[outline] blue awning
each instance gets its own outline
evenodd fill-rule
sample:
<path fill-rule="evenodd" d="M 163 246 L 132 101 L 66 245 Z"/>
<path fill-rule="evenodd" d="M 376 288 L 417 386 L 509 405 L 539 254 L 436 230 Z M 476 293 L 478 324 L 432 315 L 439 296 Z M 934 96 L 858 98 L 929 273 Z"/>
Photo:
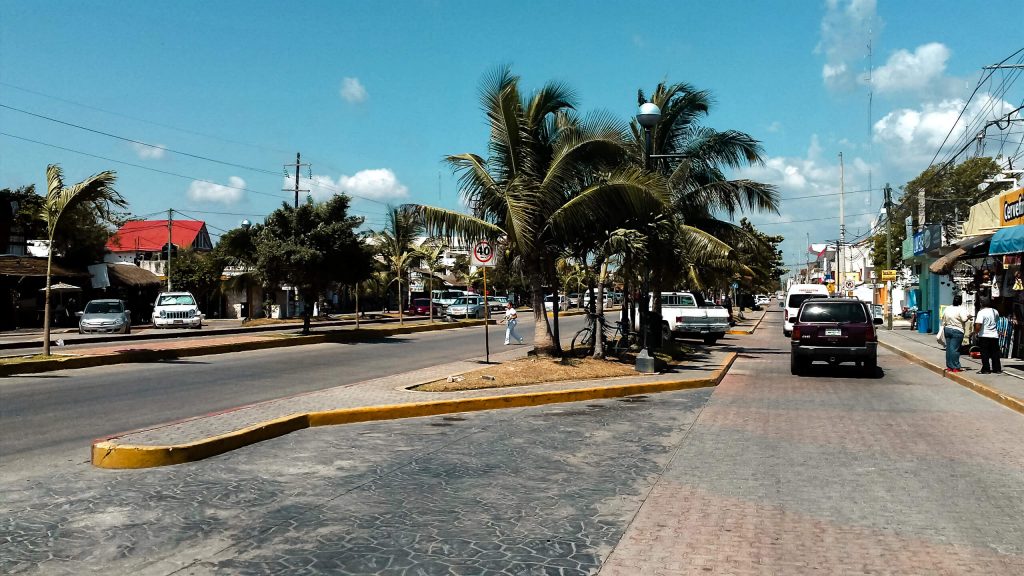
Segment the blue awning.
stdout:
<path fill-rule="evenodd" d="M 998 229 L 992 237 L 989 251 L 989 255 L 999 255 L 1020 253 L 1024 253 L 1024 225 L 1019 225 Z"/>

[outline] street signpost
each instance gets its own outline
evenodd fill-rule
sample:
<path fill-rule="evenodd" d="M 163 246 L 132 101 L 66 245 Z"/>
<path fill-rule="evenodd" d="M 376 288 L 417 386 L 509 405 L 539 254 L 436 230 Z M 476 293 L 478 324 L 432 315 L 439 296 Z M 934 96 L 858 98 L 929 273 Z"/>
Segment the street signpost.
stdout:
<path fill-rule="evenodd" d="M 487 283 L 486 272 L 487 268 L 496 266 L 495 251 L 488 241 L 480 240 L 474 246 L 471 255 L 471 265 L 482 268 L 483 282 L 483 301 L 485 337 L 485 363 L 489 363 L 489 329 L 490 311 L 487 298 Z"/>
<path fill-rule="evenodd" d="M 881 280 L 886 281 L 895 281 L 897 278 L 897 270 L 882 270 Z"/>

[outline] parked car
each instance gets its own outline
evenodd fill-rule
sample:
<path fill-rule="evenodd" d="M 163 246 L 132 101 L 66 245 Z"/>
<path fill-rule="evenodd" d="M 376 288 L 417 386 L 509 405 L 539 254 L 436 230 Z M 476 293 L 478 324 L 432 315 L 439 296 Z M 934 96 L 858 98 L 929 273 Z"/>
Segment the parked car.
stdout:
<path fill-rule="evenodd" d="M 544 298 L 545 311 L 553 311 L 555 299 L 555 295 L 547 295 Z M 561 294 L 559 297 L 559 310 L 564 311 L 568 309 L 568 300 L 565 294 Z"/>
<path fill-rule="evenodd" d="M 440 304 L 433 303 L 427 298 L 417 298 L 412 300 L 407 311 L 410 315 L 429 315 L 431 312 L 430 308 L 433 307 L 433 316 L 440 316 L 443 312 L 443 308 Z"/>
<path fill-rule="evenodd" d="M 470 295 L 457 298 L 446 310 L 447 314 L 454 317 L 464 317 L 483 318 L 487 315 L 483 305 L 483 297 L 476 295 Z"/>
<path fill-rule="evenodd" d="M 663 339 L 667 341 L 674 337 L 702 338 L 706 344 L 712 345 L 719 339 L 724 337 L 729 328 L 728 311 L 723 307 L 706 303 L 696 294 L 688 292 L 662 292 L 661 303 Z"/>
<path fill-rule="evenodd" d="M 488 306 L 493 314 L 496 313 L 503 313 L 506 309 L 508 301 L 508 297 L 504 296 L 489 296 L 487 300 L 488 302 Z"/>
<path fill-rule="evenodd" d="M 813 298 L 803 302 L 794 321 L 791 339 L 791 374 L 800 375 L 813 361 L 827 361 L 831 366 L 847 362 L 853 362 L 871 372 L 877 368 L 877 336 L 874 326 L 882 323 L 882 318 L 872 318 L 870 304 L 851 298 Z"/>
<path fill-rule="evenodd" d="M 578 307 L 580 304 L 580 293 L 570 293 L 568 296 L 568 302 L 570 307 Z"/>
<path fill-rule="evenodd" d="M 762 295 L 764 294 L 755 296 L 755 305 L 760 306 L 764 306 L 769 304 L 771 299 L 768 295 Z"/>
<path fill-rule="evenodd" d="M 153 325 L 157 328 L 178 327 L 201 328 L 203 316 L 200 311 L 196 301 L 192 294 L 188 292 L 161 292 L 156 299 L 152 316 Z"/>
<path fill-rule="evenodd" d="M 872 314 L 874 319 L 884 320 L 884 309 L 883 305 L 879 304 L 873 304 L 872 307 Z"/>
<path fill-rule="evenodd" d="M 460 290 L 433 290 L 431 297 L 432 301 L 443 308 L 449 306 L 454 303 L 457 298 L 467 295 L 467 292 Z"/>
<path fill-rule="evenodd" d="M 76 313 L 79 317 L 79 333 L 116 333 L 129 334 L 131 330 L 131 312 L 127 309 L 124 301 L 115 299 L 102 299 L 98 300 L 92 300 L 87 303 L 83 311 Z"/>

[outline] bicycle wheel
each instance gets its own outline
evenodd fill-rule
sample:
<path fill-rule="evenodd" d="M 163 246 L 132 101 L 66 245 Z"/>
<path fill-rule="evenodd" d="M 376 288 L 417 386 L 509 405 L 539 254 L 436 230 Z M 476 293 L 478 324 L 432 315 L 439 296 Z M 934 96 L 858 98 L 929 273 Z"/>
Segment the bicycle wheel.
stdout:
<path fill-rule="evenodd" d="M 575 349 L 578 342 L 583 347 L 589 348 L 593 342 L 593 329 L 586 327 L 577 332 L 574 336 L 569 349 Z"/>

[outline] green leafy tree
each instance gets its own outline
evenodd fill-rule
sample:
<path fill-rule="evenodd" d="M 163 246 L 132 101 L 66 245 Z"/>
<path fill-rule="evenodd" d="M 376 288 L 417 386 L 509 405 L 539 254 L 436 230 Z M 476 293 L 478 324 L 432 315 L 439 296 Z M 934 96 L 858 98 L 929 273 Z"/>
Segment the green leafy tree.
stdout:
<path fill-rule="evenodd" d="M 207 303 L 211 297 L 217 294 L 221 286 L 221 277 L 227 262 L 226 258 L 218 251 L 204 253 L 191 250 L 181 250 L 175 258 L 171 270 L 171 283 L 175 289 L 190 292 L 201 302 Z"/>
<path fill-rule="evenodd" d="M 50 344 L 51 282 L 54 240 L 63 224 L 62 218 L 77 207 L 90 205 L 100 213 L 107 213 L 112 205 L 123 209 L 128 204 L 113 187 L 116 181 L 116 174 L 111 171 L 105 171 L 90 177 L 76 184 L 69 186 L 64 186 L 62 169 L 58 165 L 52 164 L 47 167 L 47 195 L 40 209 L 40 216 L 46 226 L 47 237 L 52 248 L 48 251 L 44 315 L 44 355 L 50 355 Z"/>
<path fill-rule="evenodd" d="M 251 229 L 256 249 L 256 268 L 267 285 L 287 284 L 295 285 L 306 303 L 312 303 L 334 283 L 353 284 L 369 278 L 373 267 L 371 255 L 354 231 L 362 223 L 362 219 L 348 216 L 349 198 L 343 195 L 336 195 L 321 203 L 308 202 L 295 209 L 286 203 L 268 216 L 264 224 Z M 307 305 L 304 312 L 303 333 L 309 334 L 311 307 Z"/>
<path fill-rule="evenodd" d="M 983 190 L 977 189 L 980 184 L 999 173 L 1000 169 L 996 161 L 988 157 L 976 157 L 947 168 L 943 165 L 931 166 L 901 187 L 899 198 L 893 198 L 895 206 L 891 209 L 892 261 L 894 266 L 902 260 L 902 244 L 906 238 L 905 219 L 911 217 L 916 226 L 920 226 L 919 217 L 919 191 L 925 190 L 925 224 L 942 224 L 948 236 L 952 235 L 957 223 L 967 219 L 971 206 L 1009 189 L 1006 183 L 995 184 Z M 873 237 L 875 249 L 873 259 L 876 269 L 884 269 L 886 265 L 886 226 L 880 226 Z"/>

